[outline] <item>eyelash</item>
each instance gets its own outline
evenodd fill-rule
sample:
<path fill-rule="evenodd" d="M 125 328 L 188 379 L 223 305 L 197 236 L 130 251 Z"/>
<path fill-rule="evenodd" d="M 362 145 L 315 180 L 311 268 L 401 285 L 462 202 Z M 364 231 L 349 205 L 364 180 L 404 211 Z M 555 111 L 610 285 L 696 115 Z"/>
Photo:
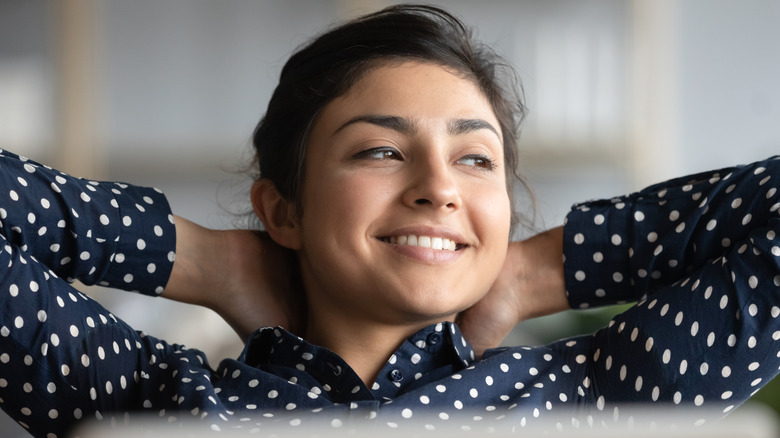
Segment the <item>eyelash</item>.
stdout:
<path fill-rule="evenodd" d="M 478 161 L 482 163 L 481 165 L 474 165 L 474 167 L 478 168 L 485 171 L 494 171 L 496 168 L 495 162 L 486 156 L 477 154 L 471 154 L 463 157 L 458 160 L 458 162 L 462 162 L 463 160 L 467 160 Z"/>
<path fill-rule="evenodd" d="M 353 155 L 353 158 L 358 159 L 380 160 L 384 159 L 391 158 L 388 154 L 392 154 L 394 155 L 393 159 L 401 160 L 401 153 L 394 148 L 386 146 L 382 147 L 377 147 L 364 150 L 357 153 Z M 379 154 L 383 154 L 380 157 Z"/>
<path fill-rule="evenodd" d="M 363 150 L 353 155 L 353 159 L 381 160 L 388 159 L 401 160 L 403 159 L 399 151 L 394 148 L 386 146 Z M 469 160 L 480 164 L 469 164 L 467 165 L 484 171 L 494 171 L 497 167 L 492 159 L 486 156 L 478 154 L 469 154 L 458 159 L 455 163 L 464 164 L 463 161 L 467 161 Z"/>

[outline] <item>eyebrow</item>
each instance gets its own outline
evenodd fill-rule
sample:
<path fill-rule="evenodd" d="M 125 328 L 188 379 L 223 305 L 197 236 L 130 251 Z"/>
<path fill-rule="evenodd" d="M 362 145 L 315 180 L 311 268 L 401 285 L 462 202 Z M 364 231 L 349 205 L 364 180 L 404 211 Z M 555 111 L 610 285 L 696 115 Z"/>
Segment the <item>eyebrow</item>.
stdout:
<path fill-rule="evenodd" d="M 417 132 L 417 128 L 411 120 L 396 116 L 380 115 L 360 115 L 349 120 L 338 128 L 334 133 L 335 134 L 341 131 L 351 125 L 359 123 L 366 123 L 393 130 L 405 134 L 414 134 Z"/>
<path fill-rule="evenodd" d="M 349 126 L 358 123 L 367 123 L 396 131 L 403 134 L 412 135 L 418 132 L 416 124 L 411 120 L 399 116 L 381 115 L 360 115 L 349 120 L 339 127 L 334 133 L 334 135 Z M 448 133 L 453 136 L 465 134 L 484 129 L 491 131 L 501 140 L 501 136 L 496 128 L 488 122 L 482 119 L 474 118 L 467 118 L 463 119 L 453 119 L 448 122 Z"/>

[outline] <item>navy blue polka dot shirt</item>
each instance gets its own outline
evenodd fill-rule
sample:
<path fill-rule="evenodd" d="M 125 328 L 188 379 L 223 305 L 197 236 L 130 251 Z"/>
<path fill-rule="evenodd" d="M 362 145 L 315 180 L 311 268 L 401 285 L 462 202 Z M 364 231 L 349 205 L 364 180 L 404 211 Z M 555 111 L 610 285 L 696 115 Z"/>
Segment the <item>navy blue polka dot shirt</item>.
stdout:
<path fill-rule="evenodd" d="M 175 231 L 169 205 L 160 191 L 123 184 L 77 179 L 0 149 L 0 406 L 36 437 L 63 437 L 74 424 L 84 419 L 124 421 L 138 413 L 151 413 L 168 421 L 195 419 L 206 428 L 259 430 L 272 423 L 293 427 L 315 422 L 338 429 L 354 419 L 401 430 L 415 420 L 427 429 L 454 427 L 474 431 L 486 425 L 516 429 L 564 412 L 575 427 L 604 413 L 617 420 L 620 406 L 633 402 L 685 405 L 703 416 L 706 408 L 728 413 L 777 375 L 780 363 L 780 158 L 672 180 L 630 195 L 575 205 L 566 220 L 564 231 L 565 282 L 573 309 L 629 302 L 637 303 L 597 332 L 544 345 L 493 349 L 478 360 L 455 324 L 445 322 L 425 328 L 404 342 L 389 359 L 373 384 L 366 386 L 342 358 L 279 328 L 261 328 L 251 336 L 239 358 L 222 360 L 214 370 L 201 351 L 164 341 L 135 330 L 69 284 L 74 280 L 152 295 L 162 294 L 174 261 Z"/>

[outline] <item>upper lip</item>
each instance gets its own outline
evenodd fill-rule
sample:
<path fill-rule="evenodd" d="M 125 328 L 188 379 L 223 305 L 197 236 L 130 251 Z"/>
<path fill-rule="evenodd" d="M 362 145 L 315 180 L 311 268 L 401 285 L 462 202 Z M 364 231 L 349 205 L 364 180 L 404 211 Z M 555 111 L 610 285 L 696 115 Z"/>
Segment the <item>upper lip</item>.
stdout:
<path fill-rule="evenodd" d="M 425 236 L 446 238 L 460 245 L 470 245 L 462 234 L 450 228 L 444 227 L 423 225 L 421 226 L 411 226 L 399 228 L 387 233 L 378 235 L 377 238 L 385 238 L 402 236 L 407 235 Z"/>

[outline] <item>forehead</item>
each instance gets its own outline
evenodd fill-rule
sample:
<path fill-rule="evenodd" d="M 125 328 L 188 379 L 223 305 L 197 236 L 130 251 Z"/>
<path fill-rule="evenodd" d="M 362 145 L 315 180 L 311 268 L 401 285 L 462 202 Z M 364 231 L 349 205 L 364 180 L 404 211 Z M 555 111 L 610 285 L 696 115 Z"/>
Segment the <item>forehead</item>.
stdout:
<path fill-rule="evenodd" d="M 326 105 L 315 123 L 312 134 L 324 134 L 323 130 L 336 129 L 346 121 L 357 116 L 372 114 L 392 115 L 406 118 L 415 122 L 423 127 L 434 126 L 455 119 L 483 119 L 499 130 L 499 124 L 488 100 L 477 85 L 471 80 L 452 70 L 437 64 L 413 61 L 402 62 L 382 64 L 369 70 L 344 94 Z"/>

